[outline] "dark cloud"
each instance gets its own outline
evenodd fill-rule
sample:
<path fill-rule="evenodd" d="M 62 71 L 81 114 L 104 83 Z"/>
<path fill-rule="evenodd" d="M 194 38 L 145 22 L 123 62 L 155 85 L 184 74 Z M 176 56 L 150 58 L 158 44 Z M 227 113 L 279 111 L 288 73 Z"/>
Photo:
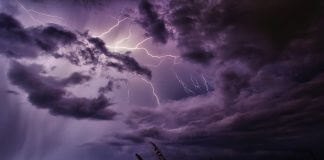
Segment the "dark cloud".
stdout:
<path fill-rule="evenodd" d="M 38 56 L 43 52 L 53 52 L 58 50 L 62 46 L 70 45 L 77 41 L 77 35 L 57 25 L 51 24 L 48 26 L 41 26 L 33 28 L 24 28 L 17 20 L 10 16 L 6 14 L 0 13 L 0 30 L 1 34 L 0 39 L 0 52 L 8 57 L 17 58 L 34 58 Z"/>
<path fill-rule="evenodd" d="M 91 77 L 87 75 L 84 75 L 78 72 L 75 72 L 73 73 L 68 77 L 64 79 L 61 80 L 61 82 L 64 86 L 69 85 L 74 85 L 81 84 L 90 80 L 91 80 Z"/>
<path fill-rule="evenodd" d="M 249 58 L 255 65 L 266 64 L 267 62 L 275 60 L 286 53 L 282 51 L 294 40 L 307 36 L 316 26 L 322 15 L 321 1 L 317 0 L 311 2 L 304 0 L 300 0 L 297 2 L 290 0 L 274 2 L 251 0 L 227 1 L 192 1 L 188 2 L 183 0 L 169 0 L 164 4 L 169 13 L 165 21 L 170 23 L 170 27 L 174 29 L 178 41 L 179 47 L 184 50 L 184 56 L 200 63 L 206 63 L 206 54 L 209 59 L 214 57 L 235 58 Z"/>
<path fill-rule="evenodd" d="M 21 95 L 16 91 L 10 90 L 6 90 L 6 93 L 14 95 Z"/>
<path fill-rule="evenodd" d="M 110 145 L 127 148 L 131 146 L 135 148 L 150 140 L 154 140 L 160 145 L 168 159 L 247 159 L 311 159 L 311 152 L 323 160 L 324 120 L 323 116 L 324 62 L 323 51 L 323 1 L 289 0 L 279 1 L 257 0 L 222 0 L 218 1 L 196 0 L 176 0 L 154 1 L 142 0 L 138 7 L 141 17 L 138 22 L 156 42 L 166 43 L 171 33 L 185 59 L 205 65 L 203 69 L 208 73 L 213 91 L 203 96 L 167 103 L 155 108 L 136 108 L 129 115 L 126 121 L 129 127 L 127 131 L 116 134 Z M 65 58 L 75 65 L 88 64 L 95 65 L 99 64 L 122 71 L 127 71 L 152 77 L 151 72 L 127 54 L 114 53 L 108 50 L 101 39 L 92 37 L 85 33 L 75 33 L 54 25 L 45 26 L 32 29 L 23 27 L 15 20 L 2 13 L 0 20 L 0 53 L 10 57 L 37 57 L 40 52 L 54 52 L 48 54 L 60 58 Z M 11 82 L 26 91 L 31 103 L 41 108 L 48 108 L 52 113 L 79 118 L 110 119 L 116 114 L 105 108 L 111 103 L 102 96 L 92 99 L 70 96 L 64 88 L 66 86 L 86 82 L 87 78 L 80 75 L 65 81 L 41 75 L 37 66 L 23 66 L 18 64 L 13 64 L 9 74 Z M 98 62 L 101 54 L 118 61 Z M 109 81 L 106 86 L 98 90 L 102 94 L 112 89 Z M 58 48 L 64 44 L 66 49 L 63 53 Z M 71 49 L 70 45 L 79 47 Z M 44 32 L 49 28 L 50 32 Z"/>
<path fill-rule="evenodd" d="M 102 39 L 98 38 L 91 37 L 87 40 L 91 43 L 103 53 L 108 54 L 109 54 L 109 52 L 107 48 L 105 47 L 105 43 Z"/>
<path fill-rule="evenodd" d="M 33 29 L 32 28 L 32 33 L 37 37 L 35 40 L 37 45 L 43 50 L 49 52 L 58 50 L 59 46 L 57 45 L 67 45 L 77 41 L 77 36 L 73 33 L 69 31 L 68 31 L 61 27 L 57 25 L 53 25 L 44 28 L 40 27 Z"/>
<path fill-rule="evenodd" d="M 316 0 L 311 2 L 306 0 L 273 2 L 253 0 L 225 1 L 200 1 L 170 0 L 163 3 L 164 7 L 170 11 L 165 20 L 173 30 L 180 49 L 186 59 L 206 65 L 205 70 L 214 81 L 209 83 L 213 86 L 214 90 L 205 97 L 196 97 L 163 105 L 157 108 L 140 108 L 131 112 L 126 122 L 130 127 L 130 132 L 115 136 L 118 141 L 131 143 L 122 143 L 128 146 L 146 142 L 153 139 L 166 148 L 166 154 L 172 159 L 208 159 L 212 157 L 216 159 L 312 159 L 311 152 L 322 159 L 324 156 L 321 152 L 323 137 L 323 95 L 322 91 L 324 84 L 323 49 L 320 45 L 323 41 L 323 6 L 321 2 Z"/>
<path fill-rule="evenodd" d="M 201 153 L 190 153 L 187 159 L 198 159 L 196 158 L 208 159 L 208 157 L 237 159 L 243 155 L 244 159 L 248 159 L 255 156 L 258 159 L 269 156 L 274 156 L 278 159 L 284 159 L 289 158 L 302 159 L 309 158 L 308 151 L 314 151 L 317 155 L 322 157 L 320 150 L 323 146 L 321 142 L 324 138 L 322 135 L 323 131 L 323 112 L 322 108 L 323 102 L 320 100 L 323 95 L 320 91 L 323 87 L 323 73 L 305 84 L 301 84 L 290 86 L 284 84 L 280 90 L 278 86 L 278 82 L 272 85 L 261 91 L 254 93 L 245 93 L 250 91 L 247 89 L 242 89 L 235 103 L 231 103 L 232 106 L 219 106 L 218 100 L 214 97 L 196 98 L 190 101 L 171 104 L 158 109 L 139 109 L 131 113 L 128 123 L 131 127 L 136 129 L 127 136 L 118 136 L 119 139 L 130 141 L 134 144 L 152 139 L 158 141 L 162 144 L 172 148 L 168 151 L 172 160 L 172 154 L 185 157 L 191 149 L 202 151 Z M 147 128 L 155 128 L 152 130 Z M 257 153 L 265 153 L 260 155 Z"/>
<path fill-rule="evenodd" d="M 141 16 L 138 22 L 148 33 L 151 37 L 152 36 L 154 41 L 159 42 L 164 44 L 167 42 L 169 35 L 164 22 L 162 19 L 160 19 L 159 15 L 155 9 L 153 5 L 150 1 L 146 0 L 142 0 L 139 4 L 138 8 Z"/>
<path fill-rule="evenodd" d="M 126 52 L 125 54 L 121 54 L 108 51 L 103 40 L 102 40 L 98 38 L 88 38 L 89 42 L 91 43 L 103 53 L 108 57 L 114 58 L 115 59 L 121 62 L 123 64 L 111 62 L 105 64 L 108 66 L 113 67 L 119 70 L 120 71 L 126 70 L 132 72 L 134 72 L 141 75 L 146 75 L 150 80 L 152 76 L 152 75 L 151 71 L 147 68 L 142 66 L 133 58 L 129 56 L 130 52 Z"/>
<path fill-rule="evenodd" d="M 213 53 L 209 52 L 199 49 L 195 50 L 192 50 L 187 52 L 183 54 L 183 57 L 188 60 L 194 60 L 199 62 L 203 64 L 209 64 L 209 63 L 214 57 Z"/>
<path fill-rule="evenodd" d="M 112 81 L 108 81 L 108 82 L 104 87 L 100 87 L 98 91 L 99 93 L 104 94 L 112 91 L 113 89 L 114 82 Z"/>
<path fill-rule="evenodd" d="M 31 104 L 35 105 L 39 108 L 44 108 L 49 110 L 51 114 L 72 117 L 79 119 L 89 118 L 90 119 L 109 120 L 113 119 L 116 114 L 115 112 L 107 108 L 109 106 L 113 104 L 108 99 L 102 95 L 92 99 L 75 97 L 67 92 L 62 85 L 74 85 L 82 83 L 84 78 L 88 79 L 88 77 L 75 73 L 68 77 L 62 80 L 58 80 L 53 77 L 41 75 L 40 70 L 40 66 L 33 65 L 27 66 L 21 64 L 17 62 L 12 62 L 11 67 L 8 73 L 8 77 L 12 84 L 17 86 L 23 90 L 28 94 L 28 98 Z"/>
<path fill-rule="evenodd" d="M 4 56 L 13 57 L 36 57 L 38 53 L 38 48 L 34 45 L 30 36 L 19 22 L 10 16 L 6 14 L 1 13 L 0 16 L 0 53 L 6 55 Z"/>
<path fill-rule="evenodd" d="M 144 67 L 141 66 L 135 59 L 131 57 L 127 54 L 117 54 L 113 53 L 109 56 L 116 59 L 122 62 L 123 63 L 122 67 L 123 65 L 124 70 L 127 70 L 131 72 L 134 72 L 140 75 L 146 75 L 150 80 L 152 76 L 152 73 L 148 68 Z"/>
<path fill-rule="evenodd" d="M 15 58 L 34 58 L 41 55 L 51 55 L 57 58 L 64 58 L 76 65 L 104 65 L 115 68 L 119 71 L 125 71 L 134 72 L 138 74 L 148 76 L 146 77 L 151 78 L 152 74 L 148 68 L 142 66 L 133 58 L 127 54 L 115 53 L 111 52 L 107 49 L 103 40 L 89 36 L 88 33 L 75 33 L 67 30 L 60 26 L 53 24 L 46 26 L 41 26 L 30 28 L 24 28 L 19 22 L 9 15 L 1 13 L 0 16 L 0 53 L 8 57 Z M 99 56 L 103 54 L 110 58 L 105 62 L 99 62 Z M 119 62 L 110 62 L 111 58 L 116 60 Z M 63 45 L 65 49 L 62 49 Z"/>

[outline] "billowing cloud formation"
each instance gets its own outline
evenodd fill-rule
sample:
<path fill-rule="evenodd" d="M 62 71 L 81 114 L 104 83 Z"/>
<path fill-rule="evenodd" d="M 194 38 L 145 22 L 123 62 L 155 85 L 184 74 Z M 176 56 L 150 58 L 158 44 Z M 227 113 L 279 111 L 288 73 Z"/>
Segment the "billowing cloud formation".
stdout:
<path fill-rule="evenodd" d="M 109 99 L 108 99 L 102 95 L 98 97 L 93 99 L 83 98 L 79 98 L 72 95 L 65 90 L 63 86 L 69 85 L 73 85 L 80 84 L 85 81 L 89 80 L 89 77 L 82 75 L 79 73 L 74 73 L 70 76 L 61 80 L 58 80 L 53 77 L 49 76 L 45 76 L 41 75 L 41 66 L 33 65 L 27 66 L 21 64 L 17 62 L 12 62 L 11 67 L 8 74 L 9 80 L 15 85 L 27 92 L 29 101 L 34 105 L 41 108 L 49 109 L 50 113 L 56 115 L 60 115 L 72 117 L 79 119 L 87 118 L 92 119 L 97 119 L 108 120 L 112 119 L 117 114 L 113 111 L 106 108 L 112 104 Z"/>
<path fill-rule="evenodd" d="M 125 70 L 132 72 L 134 72 L 141 75 L 145 75 L 149 78 L 153 77 L 151 71 L 147 68 L 143 67 L 133 58 L 129 56 L 130 52 L 126 52 L 125 54 L 113 53 L 108 51 L 108 50 L 105 46 L 105 44 L 101 39 L 97 38 L 88 38 L 89 42 L 91 43 L 103 53 L 108 57 L 113 58 L 123 63 L 121 64 L 111 62 L 106 64 L 106 65 L 118 68 L 118 70 L 122 71 Z"/>
<path fill-rule="evenodd" d="M 51 52 L 55 51 L 59 49 L 58 46 L 61 45 L 68 45 L 73 43 L 77 41 L 77 36 L 73 33 L 64 29 L 61 27 L 56 25 L 52 25 L 44 28 L 41 27 L 33 29 L 30 31 L 37 37 L 35 40 L 37 45 L 43 50 L 47 52 Z"/>
<path fill-rule="evenodd" d="M 111 52 L 105 47 L 105 43 L 100 39 L 91 37 L 88 33 L 76 33 L 68 30 L 58 25 L 51 24 L 46 26 L 41 26 L 28 28 L 24 28 L 17 20 L 6 14 L 1 13 L 0 16 L 0 54 L 13 60 L 25 58 L 32 59 L 41 56 L 52 56 L 56 58 L 63 58 L 75 65 L 91 65 L 94 67 L 100 66 L 110 68 L 114 68 L 121 72 L 126 71 L 146 76 L 150 79 L 152 75 L 150 70 L 142 66 L 133 58 L 129 56 L 129 53 L 123 54 Z M 13 85 L 17 86 L 24 90 L 28 95 L 29 101 L 34 105 L 40 108 L 48 108 L 52 114 L 59 115 L 69 116 L 77 118 L 103 119 L 108 120 L 112 119 L 117 113 L 105 108 L 113 104 L 109 100 L 101 94 L 107 93 L 107 89 L 99 91 L 100 96 L 94 99 L 84 98 L 79 98 L 66 91 L 65 87 L 81 84 L 90 80 L 92 77 L 76 72 L 71 74 L 69 77 L 59 80 L 54 77 L 43 76 L 35 65 L 25 66 L 17 62 L 13 62 L 10 70 L 8 76 Z"/>
<path fill-rule="evenodd" d="M 214 57 L 227 58 L 244 58 L 248 56 L 253 57 L 254 63 L 259 63 L 266 64 L 265 60 L 270 61 L 275 59 L 284 54 L 283 50 L 291 41 L 301 37 L 305 37 L 309 33 L 316 31 L 319 26 L 311 26 L 319 20 L 321 15 L 321 1 L 315 0 L 311 2 L 302 0 L 297 2 L 289 0 L 274 2 L 251 0 L 227 1 L 205 1 L 195 0 L 190 2 L 183 0 L 170 0 L 164 2 L 163 9 L 168 11 L 167 15 L 159 15 L 165 17 L 164 22 L 169 25 L 173 29 L 178 41 L 179 46 L 183 49 L 184 57 L 200 63 L 205 63 Z"/>
<path fill-rule="evenodd" d="M 133 110 L 126 119 L 126 124 L 130 127 L 124 132 L 119 130 L 113 138 L 109 136 L 108 149 L 105 143 L 94 147 L 95 153 L 106 153 L 112 147 L 120 147 L 121 155 L 132 154 L 126 149 L 135 148 L 149 140 L 157 142 L 168 159 L 202 160 L 217 159 L 279 159 L 311 159 L 311 152 L 318 159 L 323 159 L 324 122 L 323 97 L 324 82 L 323 29 L 323 3 L 319 0 L 284 0 L 280 1 L 258 0 L 142 0 L 138 6 L 141 18 L 137 21 L 156 42 L 166 43 L 169 37 L 174 39 L 184 59 L 203 65 L 202 71 L 208 78 L 208 83 L 214 88 L 209 94 L 162 104 L 155 108 L 133 106 Z M 53 25 L 32 28 L 23 28 L 19 23 L 7 17 L 0 19 L 0 38 L 1 53 L 12 58 L 18 57 L 31 58 L 41 55 L 52 55 L 58 58 L 64 58 L 77 65 L 88 64 L 101 65 L 152 77 L 150 71 L 141 66 L 127 54 L 111 53 L 101 39 L 92 37 L 85 33 L 72 33 L 61 27 Z M 15 68 L 23 70 L 22 64 L 13 64 L 9 74 L 10 80 L 28 93 L 29 99 L 36 106 L 49 109 L 52 113 L 81 118 L 100 118 L 107 108 L 100 104 L 107 104 L 105 98 L 100 96 L 94 99 L 78 98 L 68 93 L 63 87 L 88 81 L 87 76 L 71 76 L 61 80 L 42 75 L 38 72 L 27 72 L 35 67 L 30 66 L 21 73 L 29 73 L 38 85 L 34 85 L 29 81 L 24 82 L 16 80 Z M 113 83 L 108 82 L 106 86 L 100 88 L 98 92 L 103 94 L 112 90 Z M 109 119 L 114 117 L 114 111 L 101 119 Z M 187 70 L 196 70 L 195 65 L 189 65 Z M 99 107 L 89 109 L 88 104 Z M 49 98 L 50 103 L 40 101 Z M 51 34 L 44 32 L 50 27 Z M 45 88 L 44 94 L 42 89 L 33 89 L 38 87 Z M 104 55 L 104 62 L 99 58 Z M 86 102 L 79 105 L 79 101 Z M 155 86 L 157 91 L 161 88 Z"/>
<path fill-rule="evenodd" d="M 35 46 L 31 40 L 29 35 L 26 33 L 21 24 L 10 16 L 5 14 L 0 14 L 0 31 L 1 35 L 0 44 L 0 53 L 5 55 L 9 57 L 36 57 L 37 55 L 37 46 Z"/>
<path fill-rule="evenodd" d="M 321 1 L 309 1 L 305 0 L 295 1 L 288 0 L 284 1 L 269 2 L 265 0 L 213 1 L 200 1 L 170 0 L 164 2 L 162 8 L 170 11 L 165 20 L 173 30 L 184 58 L 210 67 L 205 69 L 213 79 L 213 84 L 214 91 L 205 97 L 197 97 L 164 105 L 154 109 L 150 108 L 137 109 L 131 113 L 127 121 L 131 129 L 128 133 L 116 134 L 120 145 L 129 145 L 140 144 L 148 140 L 159 141 L 166 149 L 171 159 L 210 159 L 210 157 L 230 159 L 262 159 L 266 158 L 275 159 L 306 159 L 311 158 L 310 152 L 316 152 L 317 157 L 324 157 L 320 151 L 324 146 L 320 141 L 324 140 L 323 131 L 323 100 L 324 75 L 323 38 L 323 6 Z"/>
<path fill-rule="evenodd" d="M 67 85 L 74 85 L 81 84 L 85 82 L 90 80 L 91 78 L 90 76 L 86 75 L 84 75 L 78 72 L 75 72 L 73 73 L 68 77 L 62 80 L 61 81 L 62 84 L 66 86 Z"/>
<path fill-rule="evenodd" d="M 147 0 L 142 0 L 139 5 L 138 9 L 141 16 L 141 17 L 139 20 L 139 22 L 143 28 L 147 31 L 150 36 L 152 36 L 154 41 L 162 43 L 166 43 L 168 39 L 169 35 L 169 34 L 164 23 L 162 19 L 160 19 L 158 14 L 153 5 Z"/>
<path fill-rule="evenodd" d="M 149 78 L 151 78 L 151 71 L 147 68 L 142 66 L 133 58 L 128 55 L 130 54 L 124 54 L 109 52 L 104 43 L 101 39 L 91 37 L 86 33 L 80 34 L 69 31 L 60 26 L 56 25 L 42 26 L 25 29 L 19 22 L 10 16 L 5 14 L 0 14 L 0 53 L 8 57 L 17 58 L 34 58 L 41 55 L 51 55 L 57 58 L 64 58 L 68 60 L 73 64 L 78 65 L 93 65 L 95 66 L 99 64 L 103 66 L 112 67 L 120 71 L 127 71 L 136 73 L 141 75 L 145 75 Z M 101 55 L 105 55 L 108 58 L 103 61 L 99 60 Z M 111 62 L 112 59 L 117 60 L 117 62 Z"/>

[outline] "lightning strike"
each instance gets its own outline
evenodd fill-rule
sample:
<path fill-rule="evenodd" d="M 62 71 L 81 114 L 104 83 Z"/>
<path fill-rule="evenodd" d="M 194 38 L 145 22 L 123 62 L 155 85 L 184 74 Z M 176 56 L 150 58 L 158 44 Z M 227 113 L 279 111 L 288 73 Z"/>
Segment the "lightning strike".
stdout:
<path fill-rule="evenodd" d="M 160 100 L 156 92 L 155 91 L 154 84 L 153 86 L 152 82 L 149 81 L 142 77 L 138 75 L 140 79 L 141 79 L 151 87 L 154 98 L 155 96 L 156 102 L 158 105 L 159 107 L 160 103 Z"/>
<path fill-rule="evenodd" d="M 127 37 L 121 39 L 116 42 L 114 46 L 115 47 L 114 51 L 116 52 L 116 47 L 120 45 L 122 43 L 130 39 L 132 35 L 131 27 L 130 26 Z"/>
<path fill-rule="evenodd" d="M 17 4 L 25 11 L 32 20 L 38 23 L 42 24 L 45 23 L 35 18 L 32 13 L 33 13 L 44 16 L 52 18 L 57 18 L 55 19 L 63 20 L 63 18 L 58 16 L 48 14 L 44 13 L 31 9 L 27 9 L 20 1 L 16 0 Z"/>
<path fill-rule="evenodd" d="M 171 55 L 171 54 L 160 56 L 152 55 L 147 49 L 143 47 L 138 47 L 148 40 L 152 38 L 150 37 L 148 38 L 147 38 L 141 41 L 134 46 L 136 47 L 131 47 L 117 46 L 119 47 L 113 46 L 107 46 L 107 48 L 114 49 L 131 50 L 143 50 L 145 54 L 151 57 L 156 59 L 160 59 L 159 63 L 156 65 L 151 65 L 149 66 L 158 67 L 162 62 L 160 61 L 162 61 L 166 58 L 172 58 L 173 60 L 173 64 L 178 64 L 177 61 L 177 60 L 179 57 L 180 56 Z"/>
<path fill-rule="evenodd" d="M 136 44 L 135 48 L 137 48 L 141 45 L 148 40 L 152 38 L 153 37 L 149 37 L 141 41 L 137 44 Z"/>
<path fill-rule="evenodd" d="M 155 64 L 147 64 L 146 66 L 157 68 L 158 67 L 163 63 L 166 58 L 164 58 L 160 60 L 159 63 Z"/>
<path fill-rule="evenodd" d="M 196 88 L 200 88 L 200 85 L 199 83 L 196 79 L 195 80 L 191 74 L 190 78 L 194 87 Z"/>
<path fill-rule="evenodd" d="M 111 46 L 106 45 L 107 48 L 115 51 L 120 50 L 140 50 L 144 51 L 145 54 L 152 58 L 158 59 L 161 60 L 157 63 L 159 64 L 148 65 L 148 66 L 153 67 L 159 67 L 165 59 L 170 58 L 174 59 L 173 60 L 173 65 L 178 64 L 176 60 L 180 57 L 178 56 L 172 55 L 170 54 L 161 56 L 157 56 L 150 53 L 147 48 L 141 47 L 140 47 L 142 44 L 151 39 L 153 38 L 151 37 L 146 38 L 139 42 L 133 47 L 119 46 L 122 43 L 130 39 L 132 35 L 131 28 L 129 28 L 129 32 L 127 37 L 121 39 L 116 42 L 115 45 Z M 157 104 L 160 105 L 160 101 L 159 97 L 156 92 L 156 90 L 154 87 L 153 83 L 142 77 L 138 75 L 138 77 L 151 87 L 152 91 L 152 93 L 155 99 Z M 117 19 L 117 23 L 106 31 L 95 37 L 102 37 L 108 34 L 114 29 L 119 26 L 121 22 L 125 21 L 127 18 L 120 20 L 116 18 L 114 19 Z M 188 93 L 190 93 L 194 94 L 194 92 L 190 89 L 185 86 L 186 89 L 184 90 Z M 129 101 L 130 92 L 128 84 L 127 83 L 128 93 L 128 99 Z M 179 78 L 178 76 L 177 79 L 180 80 L 182 85 L 184 84 Z"/>
<path fill-rule="evenodd" d="M 208 82 L 207 81 L 203 74 L 201 76 L 204 82 L 206 89 L 207 92 L 209 92 Z"/>
<path fill-rule="evenodd" d="M 125 21 L 125 20 L 129 18 L 127 17 L 125 18 L 124 18 L 121 20 L 117 19 L 117 23 L 110 28 L 106 31 L 97 36 L 93 36 L 96 37 L 100 37 L 100 38 L 108 34 L 114 29 L 119 26 L 121 22 Z"/>
<path fill-rule="evenodd" d="M 130 26 L 127 37 L 121 39 L 116 42 L 115 46 L 117 46 L 122 43 L 130 39 L 132 35 L 131 27 Z"/>
<path fill-rule="evenodd" d="M 181 85 L 186 93 L 189 94 L 190 94 L 190 93 L 194 95 L 196 93 L 189 88 L 187 86 L 180 78 L 176 72 L 174 72 L 175 75 L 178 81 Z"/>

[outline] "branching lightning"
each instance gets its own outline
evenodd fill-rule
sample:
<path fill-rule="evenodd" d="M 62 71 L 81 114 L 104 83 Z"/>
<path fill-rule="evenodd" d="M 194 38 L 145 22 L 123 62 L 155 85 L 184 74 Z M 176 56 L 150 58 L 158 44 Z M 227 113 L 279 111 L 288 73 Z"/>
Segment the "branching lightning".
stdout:
<path fill-rule="evenodd" d="M 157 67 L 162 63 L 161 60 L 162 62 L 165 58 L 169 58 L 168 57 L 173 59 L 173 64 L 177 64 L 177 58 L 178 60 L 179 56 L 172 55 L 170 54 L 161 56 L 157 56 L 152 54 L 148 51 L 149 50 L 143 47 L 140 47 L 140 45 L 141 45 L 145 42 L 151 39 L 151 37 L 149 37 L 145 39 L 136 44 L 135 47 L 116 46 L 107 46 L 107 48 L 112 49 L 130 50 L 143 50 L 145 54 L 153 58 L 158 59 L 160 60 L 158 64 L 154 65 L 149 65 L 147 66 Z"/>
<path fill-rule="evenodd" d="M 181 79 L 175 71 L 174 73 L 178 81 L 181 85 L 186 93 L 189 94 L 193 94 L 194 96 L 195 92 L 194 91 L 187 87 L 187 86 Z"/>
<path fill-rule="evenodd" d="M 120 46 L 118 45 L 128 40 L 129 40 L 132 35 L 131 28 L 129 28 L 129 31 L 128 36 L 117 41 L 114 46 L 106 46 L 107 48 L 115 51 L 119 49 L 120 50 L 140 50 L 144 51 L 145 54 L 152 58 L 158 59 L 161 60 L 157 63 L 159 64 L 150 65 L 146 65 L 152 67 L 157 67 L 161 65 L 163 61 L 167 58 L 172 58 L 173 60 L 173 64 L 177 64 L 177 58 L 178 60 L 179 56 L 172 55 L 168 55 L 158 56 L 151 54 L 146 48 L 142 47 L 140 47 L 142 44 L 151 39 L 151 37 L 146 38 L 143 40 L 139 42 L 133 47 Z M 160 105 L 160 99 L 156 92 L 156 90 L 154 87 L 153 83 L 144 78 L 140 76 L 139 76 L 141 80 L 142 80 L 151 87 L 153 96 L 155 97 L 156 101 L 157 104 Z M 117 23 L 106 31 L 106 32 L 101 33 L 98 37 L 101 37 L 107 34 L 113 30 L 115 28 L 119 26 L 122 21 L 126 20 L 126 18 L 125 18 L 121 20 L 117 19 Z M 193 91 L 189 89 L 189 92 L 193 92 Z"/>
<path fill-rule="evenodd" d="M 159 106 L 160 105 L 160 101 L 159 97 L 155 91 L 157 89 L 155 89 L 153 84 L 151 84 L 153 83 L 144 78 L 140 76 L 139 77 L 139 78 L 149 85 L 150 85 L 150 86 L 152 89 L 152 93 L 156 100 L 156 102 Z"/>
<path fill-rule="evenodd" d="M 150 53 L 148 49 L 140 46 L 144 44 L 144 43 L 153 38 L 151 37 L 146 38 L 139 42 L 133 47 L 123 46 L 119 46 L 123 43 L 131 38 L 132 35 L 131 26 L 128 31 L 128 33 L 127 37 L 123 38 L 122 38 L 116 42 L 113 46 L 106 46 L 107 48 L 112 50 L 116 52 L 116 51 L 121 50 L 129 50 L 131 51 L 136 50 L 140 50 L 145 52 L 143 53 L 152 58 L 157 59 L 160 61 L 156 64 L 149 64 L 146 66 L 155 67 L 159 67 L 167 58 L 171 58 L 173 61 L 174 65 L 179 63 L 177 60 L 181 57 L 170 54 L 159 56 Z M 17 4 L 22 8 L 31 19 L 37 23 L 43 24 L 44 22 L 36 18 L 33 14 L 37 14 L 43 16 L 54 18 L 61 20 L 63 20 L 63 18 L 58 16 L 48 14 L 37 11 L 32 9 L 28 9 L 18 0 L 16 0 Z M 117 20 L 116 24 L 115 24 L 109 28 L 105 31 L 94 37 L 98 37 L 101 38 L 109 34 L 123 22 L 128 19 L 128 17 L 121 19 L 120 19 L 113 17 L 113 18 Z M 157 105 L 160 105 L 160 99 L 152 82 L 144 78 L 139 75 L 136 75 L 147 84 L 149 85 L 152 90 L 152 93 L 156 101 Z M 176 72 L 175 75 L 178 81 L 181 85 L 186 93 L 189 94 L 195 94 L 195 92 L 189 88 L 187 86 L 181 79 Z M 200 88 L 200 86 L 199 82 L 191 77 L 191 80 L 195 88 Z M 127 87 L 127 99 L 129 102 L 130 96 L 130 90 L 128 82 L 126 85 Z M 204 80 L 207 92 L 209 91 L 209 88 L 206 80 L 204 76 L 202 75 L 203 80 Z"/>
<path fill-rule="evenodd" d="M 201 76 L 204 82 L 206 89 L 207 92 L 209 92 L 208 82 L 207 81 L 203 74 L 201 74 Z"/>
<path fill-rule="evenodd" d="M 111 27 L 106 31 L 102 33 L 97 36 L 93 36 L 96 37 L 100 37 L 100 38 L 108 34 L 114 29 L 119 26 L 121 22 L 125 21 L 125 20 L 129 18 L 127 17 L 125 18 L 124 18 L 121 20 L 117 19 L 117 23 Z"/>
<path fill-rule="evenodd" d="M 132 33 L 131 28 L 132 30 L 131 26 L 128 31 L 128 33 L 127 37 L 123 38 L 119 40 L 115 43 L 115 46 L 117 46 L 122 43 L 130 39 L 132 35 Z"/>
<path fill-rule="evenodd" d="M 196 79 L 195 80 L 191 74 L 190 78 L 192 83 L 194 87 L 199 89 L 200 88 L 200 84 L 199 83 Z"/>
<path fill-rule="evenodd" d="M 118 52 L 117 51 L 116 47 L 123 43 L 124 42 L 130 39 L 132 35 L 131 29 L 132 29 L 130 26 L 127 37 L 123 38 L 122 38 L 115 43 L 114 46 L 114 52 Z"/>

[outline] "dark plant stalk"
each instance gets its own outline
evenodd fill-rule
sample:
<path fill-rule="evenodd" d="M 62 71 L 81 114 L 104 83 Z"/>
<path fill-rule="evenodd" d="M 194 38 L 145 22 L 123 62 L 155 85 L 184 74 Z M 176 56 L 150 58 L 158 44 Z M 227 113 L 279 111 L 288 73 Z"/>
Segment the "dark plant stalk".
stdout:
<path fill-rule="evenodd" d="M 152 142 L 150 142 L 153 147 L 153 149 L 155 153 L 156 157 L 157 155 L 158 160 L 166 160 L 159 148 L 158 149 L 157 145 Z"/>
<path fill-rule="evenodd" d="M 135 155 L 137 159 L 138 160 L 143 160 L 143 159 L 140 155 L 136 153 Z"/>

